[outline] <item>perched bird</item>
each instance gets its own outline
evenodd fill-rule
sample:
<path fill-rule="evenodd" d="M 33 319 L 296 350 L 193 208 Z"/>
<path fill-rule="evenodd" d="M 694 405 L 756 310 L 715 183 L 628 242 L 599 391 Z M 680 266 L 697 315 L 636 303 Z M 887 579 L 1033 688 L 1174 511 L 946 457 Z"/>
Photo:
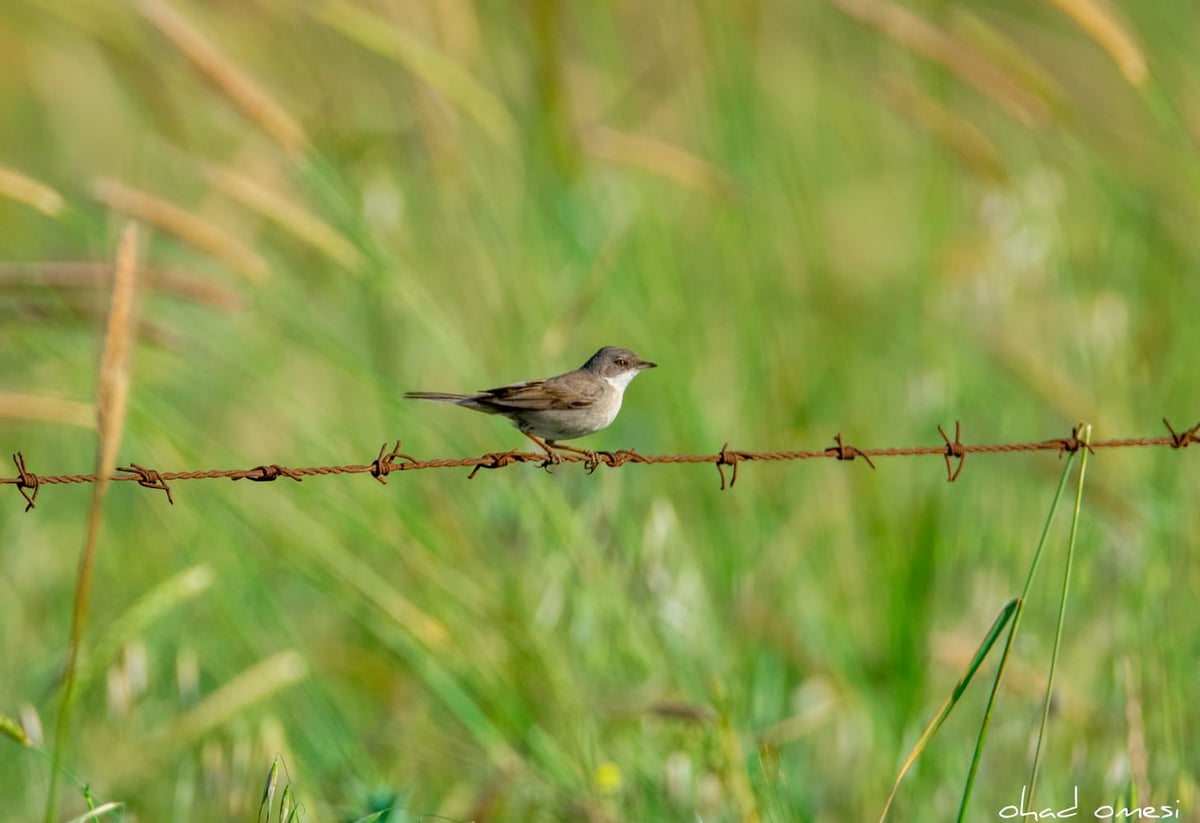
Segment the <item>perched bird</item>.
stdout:
<path fill-rule="evenodd" d="M 559 441 L 577 438 L 600 431 L 612 423 L 620 410 L 625 390 L 633 378 L 643 370 L 656 367 L 655 363 L 644 360 L 628 349 L 608 346 L 599 350 L 579 369 L 545 379 L 516 383 L 472 394 L 457 394 L 437 392 L 406 392 L 405 398 L 446 402 L 485 413 L 505 415 L 526 436 L 545 450 L 552 461 L 557 462 L 556 447 L 588 455 L 593 462 L 596 458 L 594 452 L 561 445 Z"/>

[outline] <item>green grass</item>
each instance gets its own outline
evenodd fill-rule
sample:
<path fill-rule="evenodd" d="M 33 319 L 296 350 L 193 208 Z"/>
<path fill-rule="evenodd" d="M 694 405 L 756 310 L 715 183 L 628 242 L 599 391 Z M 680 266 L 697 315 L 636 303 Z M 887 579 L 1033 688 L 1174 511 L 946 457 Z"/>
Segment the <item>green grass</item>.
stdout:
<path fill-rule="evenodd" d="M 36 209 L 0 189 L 0 392 L 92 402 L 108 290 L 38 283 L 8 264 L 112 260 L 125 216 L 98 200 L 95 181 L 107 178 L 155 195 L 215 225 L 267 262 L 268 276 L 144 221 L 140 259 L 215 288 L 208 301 L 146 275 L 119 461 L 165 470 L 371 462 L 385 440 L 422 459 L 525 447 L 504 421 L 400 399 L 406 389 L 467 390 L 574 368 L 602 344 L 625 345 L 661 365 L 634 381 L 615 425 L 578 445 L 656 453 L 825 448 L 837 431 L 858 447 L 940 443 L 936 427 L 962 420 L 964 443 L 1052 438 L 1087 419 L 1097 438 L 1159 434 L 1162 416 L 1185 428 L 1200 417 L 1198 294 L 1197 11 L 1186 3 L 1128 4 L 1118 12 L 1151 70 L 1137 87 L 1085 31 L 1050 4 L 909 7 L 1039 103 L 1033 122 L 904 40 L 828 4 L 323 4 L 174 5 L 277 109 L 238 104 L 221 68 L 201 69 L 135 5 L 19 0 L 0 9 L 0 163 L 57 191 Z M 207 480 L 173 484 L 174 504 L 132 483 L 111 484 L 104 500 L 58 820 L 115 802 L 101 819 L 253 820 L 278 755 L 301 820 L 396 819 L 877 820 L 904 762 L 1008 602 L 1022 596 L 1021 616 L 974 779 L 968 819 L 992 819 L 1028 785 L 1045 704 L 1036 797 L 1065 806 L 1077 785 L 1083 812 L 1111 802 L 1197 809 L 1198 518 L 1195 450 L 1127 449 L 1091 456 L 1064 611 L 1062 578 L 1044 572 L 1021 594 L 1062 465 L 1052 454 L 973 456 L 952 485 L 940 459 L 742 464 L 735 489 L 720 492 L 712 465 L 579 468 L 429 471 L 257 483 Z M 0 818 L 41 820 L 47 804 L 51 748 L 90 488 L 48 486 L 28 515 L 14 489 L 0 507 L 0 716 L 43 727 L 30 748 L 0 739 Z M 950 819 L 963 797 L 988 696 L 975 680 L 900 783 L 889 820 Z M 0 424 L 0 445 L 41 475 L 91 471 L 97 434 L 29 404 Z M 1061 516 L 1046 537 L 1046 570 L 1065 560 L 1069 533 Z M 1043 703 L 1052 654 L 1055 697 Z M 238 181 L 276 194 L 264 203 Z"/>

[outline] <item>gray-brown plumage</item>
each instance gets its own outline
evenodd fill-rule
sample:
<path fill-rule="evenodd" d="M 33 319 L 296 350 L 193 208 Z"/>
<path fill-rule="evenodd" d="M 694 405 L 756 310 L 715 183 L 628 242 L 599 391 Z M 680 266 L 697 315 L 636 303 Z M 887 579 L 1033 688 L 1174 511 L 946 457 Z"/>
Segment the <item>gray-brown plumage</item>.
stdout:
<path fill-rule="evenodd" d="M 500 414 L 508 417 L 519 430 L 541 445 L 553 447 L 556 441 L 577 438 L 596 432 L 610 425 L 620 410 L 624 392 L 631 380 L 641 371 L 657 366 L 625 348 L 605 347 L 596 352 L 580 369 L 541 380 L 526 381 L 470 394 L 457 394 L 438 392 L 407 392 L 405 398 L 446 402 L 490 414 Z"/>

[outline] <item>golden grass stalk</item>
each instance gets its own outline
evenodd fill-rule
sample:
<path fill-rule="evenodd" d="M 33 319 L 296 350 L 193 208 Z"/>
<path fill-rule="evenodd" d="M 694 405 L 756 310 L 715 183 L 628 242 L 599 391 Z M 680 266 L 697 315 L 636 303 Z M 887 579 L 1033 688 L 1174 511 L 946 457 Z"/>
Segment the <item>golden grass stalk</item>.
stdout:
<path fill-rule="evenodd" d="M 53 760 L 60 765 L 64 759 L 89 597 L 103 500 L 116 464 L 116 455 L 123 431 L 129 386 L 128 359 L 137 327 L 134 311 L 137 268 L 137 228 L 131 223 L 123 231 L 118 245 L 112 297 L 99 370 L 96 397 L 96 419 L 99 432 L 92 500 L 89 509 L 84 547 L 80 555 L 60 710 L 56 729 Z M 49 784 L 46 818 L 47 823 L 53 823 L 57 817 L 59 769 L 52 769 Z"/>
<path fill-rule="evenodd" d="M 1147 63 L 1133 35 L 1124 28 L 1116 17 L 1097 0 L 1051 0 L 1057 7 L 1070 17 L 1110 55 L 1128 82 L 1136 87 L 1142 86 L 1148 75 Z"/>
<path fill-rule="evenodd" d="M 154 226 L 177 237 L 197 249 L 222 261 L 232 269 L 256 284 L 262 281 L 269 275 L 269 266 L 264 258 L 211 222 L 170 202 L 151 194 L 110 179 L 100 179 L 93 183 L 93 196 L 111 208 Z"/>
<path fill-rule="evenodd" d="M 638 134 L 622 132 L 603 126 L 586 129 L 581 139 L 586 152 L 595 159 L 614 162 L 639 168 L 685 187 L 716 195 L 730 195 L 734 188 L 731 179 L 713 164 L 678 146 L 659 139 Z"/>
<path fill-rule="evenodd" d="M 110 289 L 115 269 L 111 263 L 82 261 L 37 261 L 23 264 L 0 264 L 0 290 L 10 287 L 38 287 L 63 290 L 74 289 Z M 241 293 L 224 285 L 172 268 L 145 267 L 139 270 L 139 290 L 152 291 L 205 304 L 221 310 L 232 311 L 240 309 L 243 302 Z"/>
<path fill-rule="evenodd" d="M 513 118 L 501 101 L 462 66 L 408 33 L 394 26 L 384 19 L 347 3 L 336 1 L 316 7 L 315 16 L 327 25 L 363 46 L 401 65 L 417 79 L 441 94 L 475 122 L 496 141 L 506 146 L 512 144 L 517 131 Z"/>
<path fill-rule="evenodd" d="M 1067 94 L 1058 79 L 1018 42 L 982 18 L 961 9 L 955 9 L 951 19 L 950 29 L 968 48 L 994 64 L 1015 82 L 1044 101 L 1053 113 L 1062 116 L 1070 113 L 1070 102 Z"/>
<path fill-rule="evenodd" d="M 203 34 L 165 0 L 143 0 L 139 7 L 140 13 L 163 34 L 210 83 L 253 121 L 278 145 L 290 155 L 298 155 L 306 149 L 308 140 L 302 128 L 296 120 L 241 68 L 225 55 Z"/>
<path fill-rule="evenodd" d="M 966 47 L 949 34 L 908 10 L 887 0 L 833 0 L 834 4 L 846 14 L 870 26 L 908 50 L 944 66 L 979 91 L 994 100 L 1013 117 L 1026 126 L 1035 126 L 1048 119 L 1049 111 L 1044 101 L 1027 91 L 994 64 Z"/>
<path fill-rule="evenodd" d="M 137 321 L 134 315 L 134 298 L 136 290 L 137 262 L 137 229 L 135 224 L 129 224 L 122 233 L 117 252 L 112 295 L 103 351 L 100 364 L 96 401 L 97 422 L 99 430 L 99 446 L 96 470 L 97 478 L 95 503 L 99 502 L 107 488 L 107 476 L 114 470 L 126 413 L 129 385 L 128 359 L 136 333 Z"/>
<path fill-rule="evenodd" d="M 0 165 L 0 194 L 12 200 L 23 203 L 50 217 L 57 217 L 61 215 L 66 204 L 62 196 L 52 188 L 18 171 Z"/>
<path fill-rule="evenodd" d="M 886 94 L 900 112 L 915 124 L 936 138 L 971 169 L 979 175 L 993 182 L 1001 183 L 1007 180 L 1008 176 L 1003 160 L 997 149 L 982 131 L 967 119 L 914 86 L 889 76 L 884 78 L 884 87 Z"/>
<path fill-rule="evenodd" d="M 346 269 L 357 272 L 363 263 L 362 255 L 349 240 L 309 211 L 278 193 L 266 188 L 242 173 L 218 167 L 207 167 L 205 171 L 207 178 L 220 191 L 252 211 L 264 217 L 301 241 L 320 252 Z"/>
<path fill-rule="evenodd" d="M 50 396 L 7 392 L 0 392 L 0 419 L 19 419 L 69 425 L 87 428 L 96 428 L 95 407 L 90 403 L 67 400 Z"/>

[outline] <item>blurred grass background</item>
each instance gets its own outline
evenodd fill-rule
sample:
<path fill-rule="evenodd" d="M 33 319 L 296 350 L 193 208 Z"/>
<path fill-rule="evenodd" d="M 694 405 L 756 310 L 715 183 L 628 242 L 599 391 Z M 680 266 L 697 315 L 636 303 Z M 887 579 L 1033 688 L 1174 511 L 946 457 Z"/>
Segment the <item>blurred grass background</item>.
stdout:
<path fill-rule="evenodd" d="M 1162 416 L 1187 427 L 1197 415 L 1200 66 L 1193 57 L 1200 15 L 1190 3 L 779 2 L 638 4 L 410 2 L 224 3 L 15 0 L 0 7 L 0 313 L 0 441 L 39 474 L 89 472 L 96 445 L 90 407 L 116 234 L 131 216 L 143 222 L 141 325 L 120 459 L 164 470 L 368 462 L 386 439 L 423 458 L 524 447 L 501 420 L 399 400 L 404 389 L 467 390 L 574 368 L 601 345 L 626 345 L 662 366 L 636 380 L 615 425 L 578 445 L 656 453 L 824 447 L 838 430 L 860 447 L 936 443 L 935 426 L 962 419 L 966 442 L 1047 439 L 1086 419 L 1101 437 L 1159 434 Z M 1061 465 L 1044 455 L 972 457 L 958 482 L 947 485 L 940 460 L 744 465 L 734 491 L 720 494 L 712 467 L 514 468 L 466 480 L 464 470 L 259 484 L 199 481 L 174 486 L 175 504 L 124 483 L 108 493 L 68 770 L 99 799 L 125 802 L 124 819 L 252 820 L 271 759 L 280 752 L 308 820 L 351 820 L 392 805 L 392 821 L 434 812 L 456 820 L 874 820 L 903 759 L 1005 602 L 1019 591 Z M 1040 798 L 1087 809 L 1132 796 L 1197 818 L 1200 646 L 1197 472 L 1187 451 L 1106 451 L 1092 463 Z M 89 489 L 48 486 L 27 515 L 14 491 L 0 512 L 0 712 L 52 730 Z M 993 819 L 1025 783 L 1054 626 L 1063 530 L 1028 609 L 981 768 L 973 819 Z M 947 819 L 959 802 L 985 690 L 976 686 L 902 785 L 892 819 Z M 1 817 L 39 819 L 50 765 L 30 750 L 0 745 Z M 83 793 L 69 787 L 64 814 L 84 809 Z"/>

